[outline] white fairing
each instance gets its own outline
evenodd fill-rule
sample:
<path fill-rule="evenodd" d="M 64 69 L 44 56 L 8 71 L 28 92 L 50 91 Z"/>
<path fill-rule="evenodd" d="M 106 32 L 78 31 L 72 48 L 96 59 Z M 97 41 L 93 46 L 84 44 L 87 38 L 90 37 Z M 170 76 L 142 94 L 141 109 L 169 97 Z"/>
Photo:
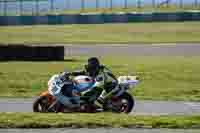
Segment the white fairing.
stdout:
<path fill-rule="evenodd" d="M 78 76 L 76 76 L 73 80 L 77 82 L 80 82 L 85 80 L 86 79 L 91 80 L 92 82 L 92 78 L 88 76 L 82 75 Z"/>
<path fill-rule="evenodd" d="M 48 90 L 50 94 L 54 96 L 55 95 L 59 94 L 60 93 L 62 88 L 64 84 L 61 80 L 60 81 L 59 75 L 55 74 L 57 75 L 53 75 L 48 82 Z"/>
<path fill-rule="evenodd" d="M 82 75 L 83 76 L 78 76 L 73 79 L 73 82 L 74 80 L 76 90 L 80 92 L 86 91 L 86 90 L 91 88 L 94 84 L 95 83 L 93 79 L 92 78 L 88 76 Z"/>
<path fill-rule="evenodd" d="M 132 88 L 133 86 L 134 88 L 139 81 L 138 79 L 137 81 L 137 76 L 120 76 L 119 78 L 118 76 L 118 81 L 120 85 L 122 85 L 126 86 L 127 85 Z"/>

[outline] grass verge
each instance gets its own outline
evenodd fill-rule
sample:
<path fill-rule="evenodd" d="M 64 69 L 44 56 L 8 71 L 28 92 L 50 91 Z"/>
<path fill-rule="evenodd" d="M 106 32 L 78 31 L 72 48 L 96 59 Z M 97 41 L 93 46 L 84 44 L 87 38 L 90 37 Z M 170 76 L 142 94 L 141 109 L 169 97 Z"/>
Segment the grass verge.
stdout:
<path fill-rule="evenodd" d="M 187 116 L 136 116 L 132 115 L 114 114 L 109 113 L 87 114 L 81 114 L 77 113 L 71 114 L 61 114 L 63 113 L 55 114 L 46 114 L 26 113 L 0 113 L 0 128 L 58 128 L 69 127 L 80 128 L 85 127 L 83 128 L 105 127 L 115 127 L 136 128 L 194 128 L 199 129 L 200 127 L 200 117 L 199 115 Z"/>
<path fill-rule="evenodd" d="M 25 45 L 32 44 L 72 44 L 123 44 L 146 43 L 185 43 L 189 42 L 198 43 L 200 42 L 200 22 L 172 22 L 166 23 L 140 23 L 118 24 L 101 24 L 87 25 L 89 24 L 81 25 L 48 25 L 26 26 L 8 26 L 0 28 L 0 44 L 27 44 Z"/>
<path fill-rule="evenodd" d="M 173 100 L 196 101 L 200 101 L 200 88 L 199 90 L 200 82 L 200 68 L 200 57 L 181 57 L 177 56 L 173 57 L 140 57 L 124 56 L 116 57 L 109 56 L 105 57 L 101 57 L 100 61 L 113 71 L 115 75 L 139 75 L 141 81 L 135 90 L 131 90 L 131 93 L 136 96 L 137 99 L 148 100 Z M 88 57 L 73 57 L 77 61 L 70 62 L 66 61 L 62 62 L 20 62 L 16 61 L 6 62 L 0 62 L 0 97 L 32 97 L 37 95 L 41 92 L 47 89 L 47 81 L 53 74 L 58 73 L 66 69 L 70 71 L 74 70 L 81 69 L 86 62 Z"/>

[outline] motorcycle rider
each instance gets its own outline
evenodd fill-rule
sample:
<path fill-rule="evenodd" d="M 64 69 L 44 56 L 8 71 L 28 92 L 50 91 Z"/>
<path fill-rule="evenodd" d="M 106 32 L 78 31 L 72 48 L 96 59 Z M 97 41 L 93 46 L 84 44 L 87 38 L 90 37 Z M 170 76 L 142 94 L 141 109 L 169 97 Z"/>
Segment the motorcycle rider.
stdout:
<path fill-rule="evenodd" d="M 117 78 L 115 77 L 109 69 L 102 65 L 100 63 L 99 59 L 95 57 L 92 57 L 88 59 L 87 65 L 85 65 L 85 70 L 79 71 L 75 71 L 71 73 L 71 75 L 76 76 L 82 75 L 86 75 L 91 77 L 95 80 L 95 84 L 86 92 L 90 92 L 93 93 L 93 91 L 97 90 L 97 89 L 102 91 L 95 101 L 95 105 L 101 108 L 105 100 L 110 97 L 114 93 L 117 88 L 118 82 Z"/>
<path fill-rule="evenodd" d="M 85 65 L 85 69 L 81 71 L 76 71 L 69 73 L 65 73 L 65 72 L 59 75 L 62 78 L 60 79 L 64 79 L 70 75 L 73 76 L 86 75 L 92 77 L 95 81 L 95 83 L 87 92 L 93 93 L 93 91 L 98 90 L 96 89 L 101 90 L 100 93 L 94 103 L 95 103 L 96 106 L 102 108 L 104 101 L 108 98 L 114 93 L 117 88 L 118 82 L 117 78 L 115 77 L 109 69 L 104 66 L 100 64 L 99 60 L 95 57 L 88 58 L 87 65 Z M 74 89 L 72 84 L 68 83 L 65 84 L 67 85 L 64 85 L 61 93 L 54 95 L 57 99 L 59 101 L 64 105 L 71 108 L 79 108 L 80 106 L 80 96 L 77 94 L 80 93 L 75 90 L 77 89 Z"/>

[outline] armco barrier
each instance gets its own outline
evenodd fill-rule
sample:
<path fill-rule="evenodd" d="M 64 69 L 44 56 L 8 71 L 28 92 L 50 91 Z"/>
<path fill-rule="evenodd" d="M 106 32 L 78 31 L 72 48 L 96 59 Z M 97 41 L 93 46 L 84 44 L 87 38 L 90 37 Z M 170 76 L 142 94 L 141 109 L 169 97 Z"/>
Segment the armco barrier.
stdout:
<path fill-rule="evenodd" d="M 181 16 L 183 21 L 200 21 L 200 12 L 182 12 Z"/>
<path fill-rule="evenodd" d="M 7 17 L 5 16 L 0 16 L 0 25 L 8 25 L 7 21 Z"/>
<path fill-rule="evenodd" d="M 99 24 L 104 23 L 104 18 L 103 20 L 102 14 L 79 14 L 77 17 L 77 22 L 75 23 L 80 24 Z"/>
<path fill-rule="evenodd" d="M 115 22 L 120 23 L 127 23 L 128 21 L 128 15 L 127 17 L 126 13 L 120 13 L 118 14 L 112 14 L 112 22 L 115 23 Z"/>
<path fill-rule="evenodd" d="M 134 13 L 129 13 L 127 14 L 128 22 L 143 22 L 142 16 L 144 16 L 142 14 Z"/>
<path fill-rule="evenodd" d="M 1 61 L 16 60 L 41 61 L 53 61 L 51 60 L 59 61 L 64 60 L 64 46 L 33 46 L 15 45 L 0 45 L 0 59 Z"/>
<path fill-rule="evenodd" d="M 35 19 L 35 24 L 48 24 L 48 16 L 36 16 L 34 17 Z"/>
<path fill-rule="evenodd" d="M 102 18 L 104 23 L 112 23 L 113 21 L 113 14 L 102 14 Z"/>
<path fill-rule="evenodd" d="M 87 14 L 61 15 L 57 15 L 37 16 L 1 16 L 0 19 L 0 25 L 24 25 L 45 24 L 89 24 L 110 23 L 117 23 L 138 22 L 158 22 L 163 21 L 161 22 L 172 21 L 199 21 L 200 19 L 200 12 L 196 12 L 192 11 L 194 12 L 181 12 L 171 13 L 173 12 L 166 13 L 168 12 L 159 13 L 155 12 L 155 13 L 127 13 L 99 14 Z"/>
<path fill-rule="evenodd" d="M 61 24 L 61 16 L 57 15 L 48 15 L 48 24 Z"/>
<path fill-rule="evenodd" d="M 153 13 L 152 16 L 153 14 L 152 19 L 152 21 L 162 21 L 167 20 L 168 21 L 169 20 L 168 13 Z"/>
<path fill-rule="evenodd" d="M 165 12 L 166 13 L 153 13 L 153 16 L 152 21 L 157 21 L 155 22 L 159 21 L 163 21 L 163 22 L 167 21 L 171 22 L 178 21 L 176 22 L 180 21 L 184 21 L 184 19 L 182 17 L 184 13 L 180 12 L 173 13 L 169 13 Z M 191 19 L 190 17 L 189 19 Z"/>
<path fill-rule="evenodd" d="M 140 22 L 144 21 L 145 22 L 152 22 L 153 20 L 153 18 L 152 13 L 143 13 L 140 17 Z"/>
<path fill-rule="evenodd" d="M 87 16 L 88 22 L 88 24 L 100 24 L 104 23 L 104 21 L 102 15 L 103 14 L 87 14 L 88 18 Z"/>
<path fill-rule="evenodd" d="M 36 16 L 20 16 L 20 21 L 22 25 L 31 25 L 36 24 L 35 20 L 36 22 L 35 17 Z"/>
<path fill-rule="evenodd" d="M 77 23 L 78 15 L 74 14 L 70 14 L 72 15 L 60 15 L 61 19 L 61 24 L 76 24 Z"/>
<path fill-rule="evenodd" d="M 7 26 L 8 25 L 20 25 L 21 23 L 21 21 L 20 16 L 8 16 L 6 19 Z"/>
<path fill-rule="evenodd" d="M 200 12 L 192 12 L 194 13 L 189 12 L 193 15 L 190 16 L 192 16 L 192 20 L 195 21 L 196 21 L 200 20 Z"/>
<path fill-rule="evenodd" d="M 77 18 L 77 24 L 88 24 L 88 15 L 83 14 L 79 14 Z"/>

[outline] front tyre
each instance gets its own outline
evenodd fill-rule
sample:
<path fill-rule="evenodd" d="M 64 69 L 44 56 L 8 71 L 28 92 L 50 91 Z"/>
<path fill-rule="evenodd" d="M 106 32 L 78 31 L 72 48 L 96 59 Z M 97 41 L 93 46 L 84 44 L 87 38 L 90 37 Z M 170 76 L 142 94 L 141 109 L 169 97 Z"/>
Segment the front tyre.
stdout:
<path fill-rule="evenodd" d="M 128 93 L 126 92 L 119 97 L 119 98 L 121 102 L 121 106 L 119 112 L 124 113 L 130 113 L 134 107 L 135 103 L 133 96 L 132 96 Z"/>

